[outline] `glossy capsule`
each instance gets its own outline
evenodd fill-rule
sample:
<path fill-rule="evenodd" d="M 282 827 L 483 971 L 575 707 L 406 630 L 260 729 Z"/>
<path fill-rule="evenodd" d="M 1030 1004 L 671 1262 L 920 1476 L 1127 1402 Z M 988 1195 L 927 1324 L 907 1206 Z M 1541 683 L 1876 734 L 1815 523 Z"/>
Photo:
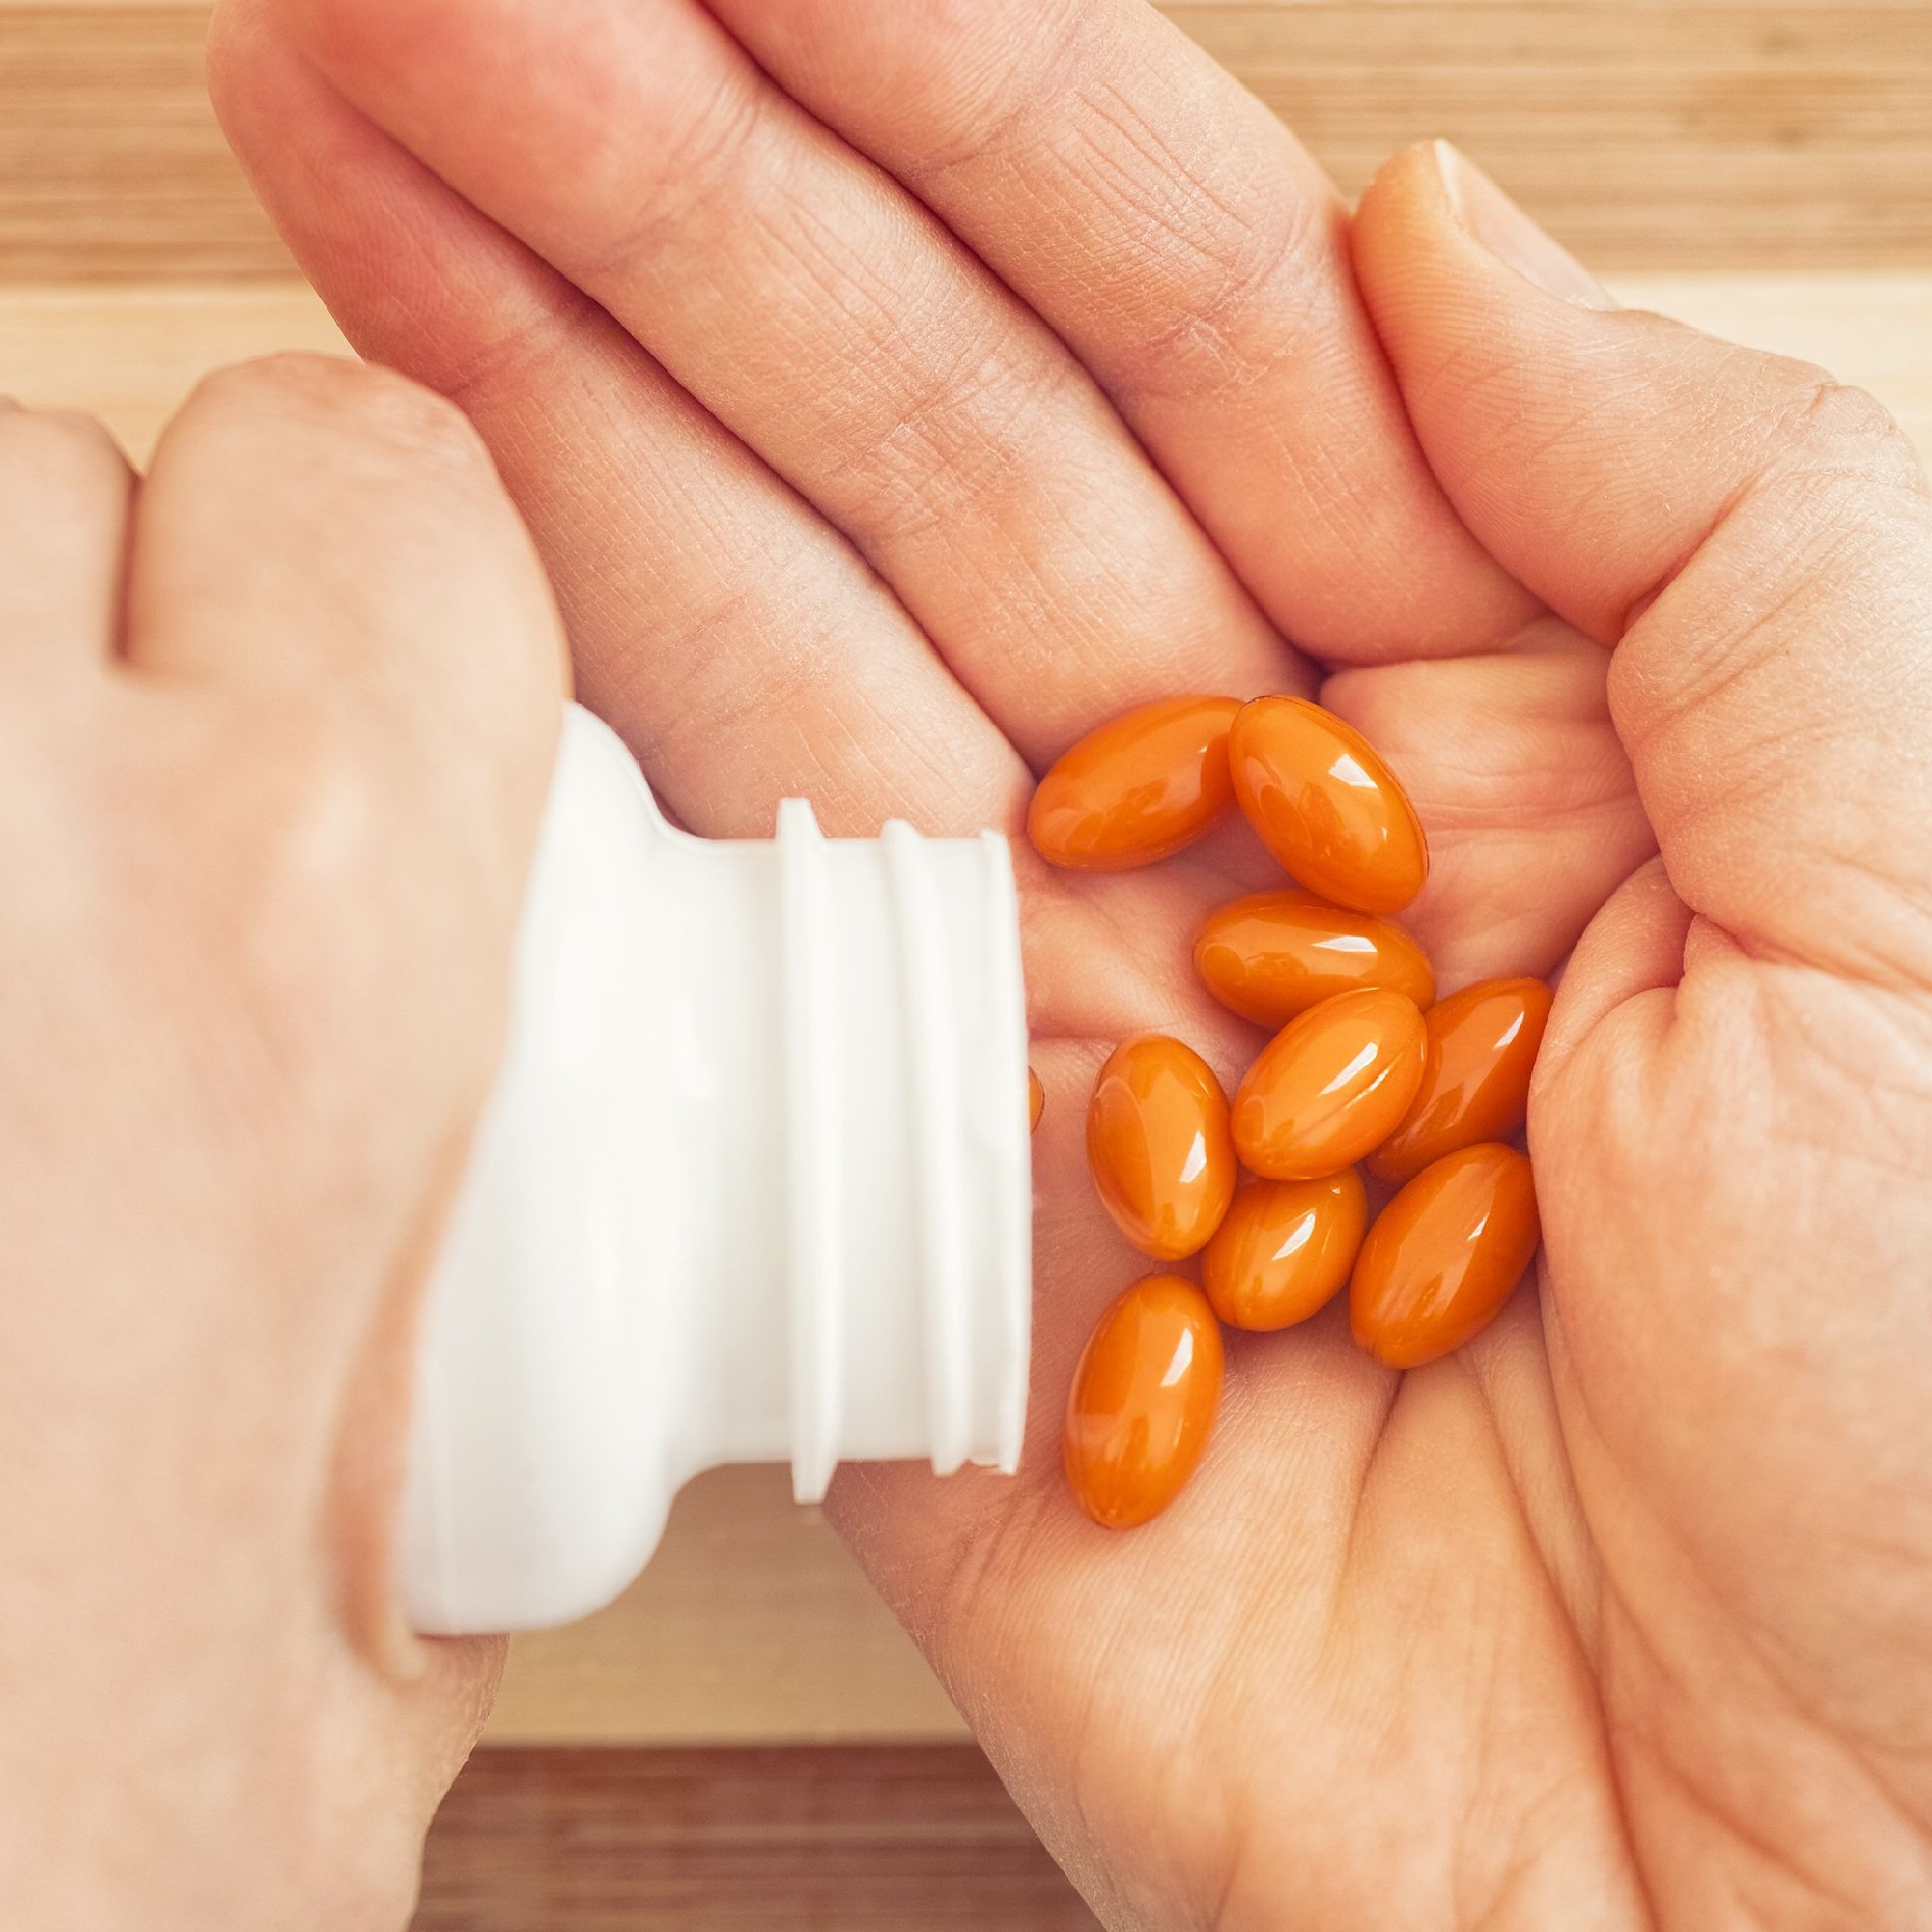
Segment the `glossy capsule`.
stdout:
<path fill-rule="evenodd" d="M 1241 706 L 1233 698 L 1194 696 L 1151 702 L 1116 717 L 1078 741 L 1046 772 L 1034 794 L 1028 816 L 1028 838 L 1041 856 L 1056 866 L 1098 872 L 1127 869 L 1164 858 L 1200 838 L 1232 804 L 1227 754 L 1229 726 Z"/>
<path fill-rule="evenodd" d="M 1210 1238 L 1226 1211 L 1237 1178 L 1227 1101 L 1215 1075 L 1199 1055 L 1178 1040 L 1150 1034 L 1123 1043 L 1107 1059 L 1096 1079 L 1086 1122 L 1090 1170 L 1104 1205 L 1130 1243 L 1152 1258 L 1174 1260 L 1195 1253 Z"/>
<path fill-rule="evenodd" d="M 1486 1326 L 1505 1305 L 1535 1253 L 1541 1231 L 1529 1158 L 1499 1143 L 1482 1143 L 1452 1153 L 1425 1168 L 1396 1195 L 1371 1228 L 1355 1263 L 1350 1285 L 1351 1325 L 1356 1341 L 1393 1368 L 1417 1368 L 1457 1349 Z"/>
<path fill-rule="evenodd" d="M 1194 946 L 1195 969 L 1218 1002 L 1252 1022 L 1276 1028 L 1325 998 L 1363 987 L 1381 987 L 1403 994 L 1424 1009 L 1434 1000 L 1434 974 L 1420 945 L 1400 926 L 1371 915 L 1337 907 L 1305 891 L 1292 889 L 1250 895 L 1216 909 L 1199 927 Z"/>
<path fill-rule="evenodd" d="M 1319 1312 L 1348 1282 L 1367 1226 L 1367 1195 L 1353 1167 L 1323 1179 L 1301 1181 L 1258 1181 L 1237 1189 L 1226 1217 L 1202 1255 L 1202 1281 L 1208 1297 L 1220 1321 L 1243 1329 L 1268 1331 L 1287 1327 Z"/>
<path fill-rule="evenodd" d="M 1221 1394 L 1224 1358 L 1220 1330 L 1208 1301 L 1195 1285 L 1177 1276 L 1151 1276 L 1127 1289 L 1102 1315 L 1080 1356 L 1066 1408 L 1064 1450 L 1067 1482 L 1086 1514 L 1106 1528 L 1127 1528 L 1147 1521 L 1169 1506 L 1197 1466 L 1210 1435 Z"/>
<path fill-rule="evenodd" d="M 1362 1158 L 1385 1139 L 1409 1107 L 1423 1073 L 1425 1037 L 1421 1012 L 1404 994 L 1371 987 L 1334 996 L 1289 1021 L 1250 1067 L 1237 1090 L 1231 1116 L 1231 1133 L 1239 1159 L 1258 1174 L 1274 1179 L 1309 1179 L 1335 1173 Z"/>
<path fill-rule="evenodd" d="M 1387 1141 L 1371 1156 L 1367 1166 L 1378 1179 L 1400 1185 L 1443 1155 L 1482 1141 L 1506 1141 L 1520 1132 L 1525 1123 L 1530 1080 L 1552 1002 L 1550 991 L 1540 980 L 1522 978 L 1485 981 L 1449 996 L 1425 1012 L 1426 1053 L 1422 1082 L 1408 1111 Z"/>
<path fill-rule="evenodd" d="M 1044 1112 L 1045 1100 L 1044 1089 L 1037 1073 L 1029 1066 L 1028 1073 L 1028 1090 L 1030 1132 L 1037 1130 Z"/>
<path fill-rule="evenodd" d="M 1228 749 L 1231 781 L 1239 806 L 1272 854 L 1297 882 L 1338 905 L 1374 913 L 1396 912 L 1417 896 L 1428 873 L 1427 846 L 1419 818 L 1398 780 L 1362 735 L 1322 707 L 1298 697 L 1270 696 L 1244 705 L 1231 727 Z"/>

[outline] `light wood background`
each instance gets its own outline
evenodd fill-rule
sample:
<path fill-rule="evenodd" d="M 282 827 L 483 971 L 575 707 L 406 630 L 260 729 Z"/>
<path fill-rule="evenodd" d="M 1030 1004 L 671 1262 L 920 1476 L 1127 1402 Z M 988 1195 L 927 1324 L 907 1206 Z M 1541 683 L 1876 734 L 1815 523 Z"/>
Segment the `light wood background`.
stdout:
<path fill-rule="evenodd" d="M 1622 268 L 1932 266 L 1932 14 L 1922 0 L 1171 0 L 1165 11 L 1288 118 L 1351 193 L 1395 146 L 1446 133 L 1500 176 L 1555 232 L 1600 265 Z M 199 59 L 207 4 L 48 4 L 0 0 L 0 273 L 12 277 L 287 276 L 290 264 L 228 157 L 203 98 Z"/>
<path fill-rule="evenodd" d="M 1281 108 L 1351 188 L 1393 145 L 1447 131 L 1495 171 L 1631 299 L 1747 341 L 1818 359 L 1886 399 L 1932 455 L 1932 0 L 1800 5 L 1647 0 L 1293 0 L 1230 6 L 1187 0 L 1167 11 Z M 272 348 L 342 346 L 318 301 L 299 283 L 221 145 L 199 86 L 202 6 L 0 1 L 0 390 L 100 412 L 138 457 L 200 371 Z M 492 1730 L 499 1743 L 696 1744 L 957 1738 L 962 1727 L 943 1693 L 823 1522 L 790 1507 L 781 1472 L 733 1469 L 702 1478 L 680 1501 L 663 1552 L 620 1605 L 572 1631 L 519 1641 Z"/>

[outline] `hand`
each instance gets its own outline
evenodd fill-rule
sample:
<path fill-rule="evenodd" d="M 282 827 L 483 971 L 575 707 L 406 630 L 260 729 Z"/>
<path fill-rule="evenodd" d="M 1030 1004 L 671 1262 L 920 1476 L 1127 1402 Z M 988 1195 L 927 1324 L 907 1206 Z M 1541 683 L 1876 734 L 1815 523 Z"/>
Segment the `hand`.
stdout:
<path fill-rule="evenodd" d="M 1023 876 L 1036 1057 L 1051 1097 L 1037 1146 L 1037 1370 L 1026 1473 L 933 1483 L 911 1466 L 847 1471 L 835 1511 L 1048 1842 L 1117 1925 L 1588 1927 L 1907 1923 L 1932 1913 L 1932 919 L 1931 512 L 1922 476 L 1879 410 L 1807 371 L 1622 312 L 1481 180 L 1434 148 L 1395 161 L 1355 218 L 1261 106 L 1134 0 L 226 0 L 213 67 L 226 122 L 303 263 L 357 344 L 459 398 L 496 451 L 559 584 L 585 696 L 625 732 L 677 813 L 703 833 L 764 833 L 781 792 L 806 792 L 846 833 L 908 810 L 935 831 L 1018 823 L 1032 776 L 1085 727 L 1155 694 L 1312 688 L 1377 740 L 1410 784 L 1434 838 L 1435 873 L 1413 917 L 1445 983 L 1568 965 L 1531 1116 L 1548 1267 L 1476 1347 L 1400 1378 L 1351 1349 L 1340 1311 L 1286 1335 L 1236 1339 L 1220 1430 L 1195 1484 L 1162 1520 L 1119 1537 L 1085 1522 L 1063 1491 L 1055 1440 L 1074 1352 L 1100 1305 L 1144 1268 L 1100 1215 L 1079 1151 L 1085 1088 L 1109 1041 L 1152 1025 L 1195 1040 L 1230 1080 L 1257 1042 L 1191 984 L 1185 942 L 1197 914 L 1266 875 L 1243 831 L 1138 876 Z"/>
<path fill-rule="evenodd" d="M 559 720 L 561 638 L 538 563 L 473 434 L 449 406 L 383 372 L 292 357 L 213 377 L 176 416 L 140 486 L 98 424 L 0 405 L 0 871 L 9 883 L 0 914 L 0 1224 L 8 1236 L 0 1315 L 0 1917 L 35 1932 L 398 1926 L 409 1914 L 427 1820 L 479 1728 L 501 1661 L 495 1643 L 418 1644 L 404 1627 L 389 1574 L 418 1293 L 501 1041 L 514 922 Z"/>

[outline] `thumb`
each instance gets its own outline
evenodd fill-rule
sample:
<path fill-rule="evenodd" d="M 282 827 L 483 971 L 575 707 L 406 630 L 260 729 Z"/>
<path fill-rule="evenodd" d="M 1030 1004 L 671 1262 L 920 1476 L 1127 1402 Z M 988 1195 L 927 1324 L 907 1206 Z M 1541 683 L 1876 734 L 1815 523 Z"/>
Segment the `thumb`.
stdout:
<path fill-rule="evenodd" d="M 1894 981 L 1932 979 L 1932 491 L 1904 436 L 1875 401 L 1806 365 L 1731 346 L 1653 315 L 1624 310 L 1465 157 L 1439 142 L 1407 151 L 1386 166 L 1362 200 L 1352 237 L 1358 278 L 1431 464 L 1471 530 L 1530 590 L 1615 652 L 1610 704 L 1676 895 L 1752 952 Z"/>

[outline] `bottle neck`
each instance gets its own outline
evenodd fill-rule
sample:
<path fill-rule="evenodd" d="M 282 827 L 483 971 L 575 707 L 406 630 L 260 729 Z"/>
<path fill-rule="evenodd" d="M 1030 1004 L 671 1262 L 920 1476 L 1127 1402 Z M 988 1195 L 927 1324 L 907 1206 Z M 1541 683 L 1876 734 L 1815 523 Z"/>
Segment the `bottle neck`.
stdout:
<path fill-rule="evenodd" d="M 705 842 L 668 826 L 620 741 L 571 706 L 521 928 L 511 1039 L 435 1282 L 425 1340 L 404 1549 L 412 1605 L 425 1630 L 503 1629 L 559 1620 L 615 1593 L 650 1552 L 671 1492 L 696 1470 L 723 1462 L 788 1460 L 799 1499 L 816 1500 L 841 1459 L 920 1457 L 946 1474 L 969 1460 L 1011 1470 L 1020 1455 L 1029 1348 L 1031 1220 L 1024 1016 L 1016 895 L 1004 838 L 927 839 L 895 821 L 876 839 L 824 839 L 803 802 L 785 802 L 775 841 Z"/>
<path fill-rule="evenodd" d="M 798 1500 L 817 1501 L 840 1460 L 921 1457 L 944 1475 L 969 1461 L 1014 1468 L 1023 1426 L 1030 1306 L 1031 1186 L 1025 1115 L 1025 1039 L 1015 892 L 1004 839 L 932 840 L 895 821 L 877 839 L 826 840 L 803 801 L 785 802 L 774 842 L 707 843 L 666 828 L 654 880 L 664 996 L 658 1069 L 663 1171 L 681 1177 L 674 1211 L 693 1298 L 683 1399 L 677 1402 L 680 1475 L 721 1461 L 789 1460 Z"/>

